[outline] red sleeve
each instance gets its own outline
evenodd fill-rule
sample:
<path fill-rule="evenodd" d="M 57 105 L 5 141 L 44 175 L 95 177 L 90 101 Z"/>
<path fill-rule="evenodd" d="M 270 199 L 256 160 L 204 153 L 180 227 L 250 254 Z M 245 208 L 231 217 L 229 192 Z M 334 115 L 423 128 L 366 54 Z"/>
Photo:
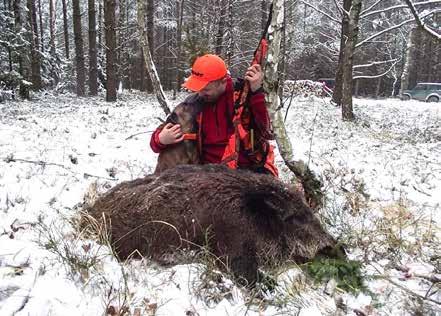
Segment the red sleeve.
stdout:
<path fill-rule="evenodd" d="M 160 153 L 161 151 L 167 147 L 167 146 L 160 143 L 159 138 L 159 133 L 161 132 L 162 128 L 163 127 L 158 127 L 153 133 L 151 137 L 150 144 L 151 149 L 156 153 Z"/>
<path fill-rule="evenodd" d="M 270 127 L 270 121 L 268 112 L 266 107 L 265 100 L 265 96 L 263 92 L 258 92 L 260 93 L 253 94 L 250 96 L 249 103 L 254 119 L 254 121 L 257 126 L 258 127 L 264 131 L 269 131 Z"/>

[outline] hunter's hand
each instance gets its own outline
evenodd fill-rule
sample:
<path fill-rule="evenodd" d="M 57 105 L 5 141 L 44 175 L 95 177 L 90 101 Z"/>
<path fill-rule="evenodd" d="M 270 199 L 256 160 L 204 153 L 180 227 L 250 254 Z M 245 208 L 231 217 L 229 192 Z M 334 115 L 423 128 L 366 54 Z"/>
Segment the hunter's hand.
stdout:
<path fill-rule="evenodd" d="M 161 131 L 158 136 L 161 144 L 166 145 L 173 144 L 181 142 L 184 138 L 184 136 L 181 130 L 181 128 L 179 124 L 172 125 L 174 124 L 168 123 L 167 123 Z"/>
<path fill-rule="evenodd" d="M 264 74 L 263 73 L 260 65 L 259 64 L 255 64 L 247 69 L 247 71 L 245 75 L 245 79 L 248 80 L 250 87 L 251 92 L 255 92 L 256 91 L 262 86 L 263 78 Z"/>

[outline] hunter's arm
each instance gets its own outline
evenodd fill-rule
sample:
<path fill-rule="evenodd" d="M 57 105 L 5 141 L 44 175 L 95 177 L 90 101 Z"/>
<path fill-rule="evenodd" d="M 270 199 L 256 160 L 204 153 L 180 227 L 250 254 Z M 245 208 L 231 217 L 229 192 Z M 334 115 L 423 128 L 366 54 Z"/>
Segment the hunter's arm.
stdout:
<path fill-rule="evenodd" d="M 256 93 L 251 93 L 249 101 L 249 105 L 253 115 L 255 123 L 257 127 L 267 132 L 270 128 L 270 121 L 268 112 L 266 107 L 265 100 L 265 95 L 262 90 L 254 92 Z"/>

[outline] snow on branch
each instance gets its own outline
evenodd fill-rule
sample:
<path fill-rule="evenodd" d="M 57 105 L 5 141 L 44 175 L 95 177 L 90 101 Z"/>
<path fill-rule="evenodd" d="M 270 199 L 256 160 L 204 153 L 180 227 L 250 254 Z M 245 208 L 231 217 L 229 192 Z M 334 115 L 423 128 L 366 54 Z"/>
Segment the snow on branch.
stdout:
<path fill-rule="evenodd" d="M 330 15 L 323 11 L 311 4 L 303 0 L 301 2 L 308 6 L 312 8 L 316 11 L 322 14 L 327 17 L 331 20 L 339 24 L 341 24 L 341 23 L 340 19 L 338 19 Z"/>
<path fill-rule="evenodd" d="M 376 6 L 381 2 L 382 2 L 382 0 L 378 0 L 375 2 L 370 6 L 364 10 L 361 11 L 360 16 L 361 17 L 366 13 L 364 12 L 369 12 L 370 10 Z"/>
<path fill-rule="evenodd" d="M 434 38 L 440 41 L 441 41 L 441 34 L 438 33 L 434 30 L 429 27 L 422 21 L 422 17 L 420 17 L 417 11 L 415 6 L 412 2 L 411 0 L 404 0 L 404 1 L 407 5 L 411 11 L 413 15 L 418 26 L 425 31 Z M 441 10 L 436 10 L 439 11 Z M 433 13 L 435 12 L 434 10 Z"/>
<path fill-rule="evenodd" d="M 381 31 L 363 40 L 356 44 L 355 48 L 357 48 L 377 37 L 384 34 L 389 32 L 395 29 L 400 28 L 404 25 L 408 23 L 410 23 L 414 21 L 414 19 L 409 19 L 411 20 L 407 20 L 400 23 L 391 27 Z"/>
<path fill-rule="evenodd" d="M 384 76 L 391 71 L 398 62 L 400 59 L 397 58 L 391 66 L 384 72 L 380 74 L 376 75 L 354 76 L 353 79 L 370 79 L 382 77 Z M 381 63 L 383 62 L 378 62 Z"/>
<path fill-rule="evenodd" d="M 404 9 L 409 7 L 405 4 L 400 4 L 402 5 L 398 5 L 392 6 L 378 10 L 369 12 L 369 11 L 374 5 L 365 10 L 361 12 L 360 18 L 365 18 L 369 16 L 382 13 L 393 10 Z M 414 3 L 414 6 L 421 6 L 433 4 L 441 3 L 441 0 L 433 0 L 429 1 L 425 1 Z"/>
<path fill-rule="evenodd" d="M 380 61 L 372 62 L 368 64 L 356 65 L 353 66 L 353 69 L 362 68 L 364 68 L 379 65 L 386 63 L 393 62 L 395 62 L 399 59 L 397 58 L 393 59 L 384 61 Z"/>
<path fill-rule="evenodd" d="M 408 23 L 414 22 L 416 20 L 413 18 L 408 20 L 407 20 L 400 23 L 389 28 L 383 30 L 363 40 L 356 44 L 355 48 L 359 48 L 358 47 L 363 45 L 372 40 L 372 39 L 389 32 L 395 29 L 400 28 L 404 25 Z M 438 12 L 441 12 L 440 8 L 439 10 L 435 10 L 427 13 L 420 17 L 422 19 L 426 18 L 426 17 L 434 14 Z"/>

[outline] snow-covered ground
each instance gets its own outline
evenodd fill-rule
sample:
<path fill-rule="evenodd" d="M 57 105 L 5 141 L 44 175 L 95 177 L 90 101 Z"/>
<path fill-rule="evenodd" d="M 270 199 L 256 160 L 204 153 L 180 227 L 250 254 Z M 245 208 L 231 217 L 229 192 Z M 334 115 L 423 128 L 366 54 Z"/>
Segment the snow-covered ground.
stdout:
<path fill-rule="evenodd" d="M 152 96 L 136 93 L 123 95 L 117 103 L 106 103 L 100 98 L 79 98 L 67 95 L 40 95 L 36 101 L 0 103 L 0 315 L 172 315 L 334 315 L 339 304 L 339 314 L 356 315 L 426 315 L 441 315 L 440 275 L 441 271 L 440 231 L 441 221 L 441 104 L 412 101 L 355 99 L 354 111 L 357 117 L 356 123 L 342 122 L 340 110 L 324 99 L 312 98 L 294 100 L 289 112 L 286 124 L 296 158 L 304 160 L 323 180 L 327 203 L 320 213 L 327 228 L 349 246 L 350 257 L 362 261 L 370 292 L 354 296 L 337 290 L 328 295 L 327 284 L 315 285 L 297 268 L 281 268 L 278 287 L 265 297 L 252 299 L 247 291 L 237 287 L 225 277 L 215 285 L 206 275 L 213 273 L 206 265 L 193 263 L 164 268 L 146 260 L 120 263 L 115 260 L 107 246 L 101 245 L 76 226 L 80 204 L 92 184 L 105 189 L 122 181 L 137 178 L 152 172 L 157 157 L 149 148 L 150 132 L 157 126 L 163 113 Z M 277 156 L 283 179 L 288 180 L 289 174 Z"/>

